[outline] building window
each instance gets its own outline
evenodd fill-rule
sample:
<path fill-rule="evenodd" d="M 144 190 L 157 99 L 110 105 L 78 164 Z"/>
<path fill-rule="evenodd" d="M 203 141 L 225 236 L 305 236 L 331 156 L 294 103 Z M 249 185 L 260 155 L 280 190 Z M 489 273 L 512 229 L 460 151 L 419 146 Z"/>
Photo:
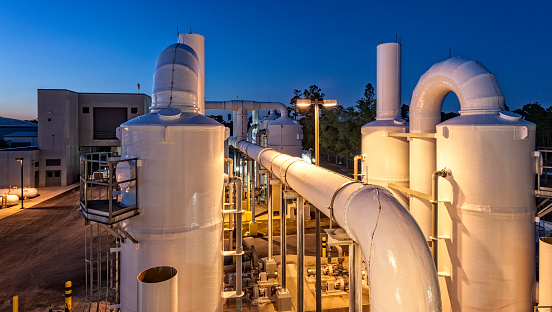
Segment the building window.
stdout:
<path fill-rule="evenodd" d="M 116 140 L 116 130 L 120 125 L 128 120 L 128 108 L 94 107 L 93 110 L 93 140 Z"/>
<path fill-rule="evenodd" d="M 85 114 L 89 114 L 89 107 L 83 107 L 82 109 L 82 113 Z"/>
<path fill-rule="evenodd" d="M 46 166 L 60 166 L 61 164 L 61 160 L 59 159 L 46 159 Z"/>
<path fill-rule="evenodd" d="M 39 167 L 39 162 L 35 162 L 34 165 L 34 167 Z"/>
<path fill-rule="evenodd" d="M 138 114 L 138 109 L 135 107 L 131 107 L 131 114 Z"/>

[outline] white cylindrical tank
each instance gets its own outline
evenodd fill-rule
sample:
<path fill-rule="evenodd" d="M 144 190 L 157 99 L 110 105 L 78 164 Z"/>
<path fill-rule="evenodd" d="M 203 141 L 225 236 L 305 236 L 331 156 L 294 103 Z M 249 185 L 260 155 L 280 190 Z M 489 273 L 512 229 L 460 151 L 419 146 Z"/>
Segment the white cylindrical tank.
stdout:
<path fill-rule="evenodd" d="M 365 157 L 362 171 L 365 175 L 363 180 L 367 183 L 379 185 L 387 188 L 389 183 L 397 184 L 405 187 L 409 187 L 409 146 L 406 138 L 390 137 L 386 133 L 408 133 L 408 124 L 403 120 L 398 118 L 394 120 L 377 120 L 367 124 L 361 128 L 362 137 L 361 141 L 362 147 L 362 153 Z M 401 204 L 408 209 L 408 199 L 405 194 L 391 188 L 389 189 Z"/>
<path fill-rule="evenodd" d="M 288 117 L 281 117 L 268 123 L 268 147 L 282 153 L 297 157 L 302 157 L 302 142 L 303 134 L 301 125 Z"/>
<path fill-rule="evenodd" d="M 165 109 L 136 118 L 121 125 L 122 133 L 121 148 L 123 158 L 138 158 L 138 204 L 140 215 L 123 221 L 123 227 L 140 243 L 136 245 L 127 239 L 121 248 L 121 300 L 123 311 L 136 311 L 137 300 L 136 295 L 137 283 L 136 276 L 145 269 L 157 266 L 170 266 L 178 270 L 178 283 L 179 311 L 222 311 L 221 289 L 222 265 L 221 245 L 222 225 L 221 209 L 222 205 L 225 127 L 216 121 L 196 113 L 183 113 L 176 109 Z"/>
<path fill-rule="evenodd" d="M 535 147 L 535 125 L 520 119 L 519 115 L 508 112 L 474 113 L 463 113 L 457 117 L 437 125 L 436 129 L 437 135 L 437 169 L 448 168 L 452 174 L 445 179 L 439 179 L 439 237 L 446 239 L 439 241 L 439 258 L 437 271 L 450 274 L 450 278 L 441 284 L 444 311 L 532 311 L 533 301 L 533 286 L 535 274 L 535 235 L 534 160 L 532 154 Z"/>
<path fill-rule="evenodd" d="M 400 118 L 401 82 L 401 43 L 385 43 L 377 46 L 377 120 L 369 123 L 362 127 L 361 151 L 365 156 L 362 172 L 365 176 L 363 180 L 368 183 L 388 187 L 389 182 L 409 188 L 409 146 L 406 138 L 390 137 L 386 133 L 407 133 L 409 127 L 407 123 Z M 393 189 L 389 189 L 404 207 L 408 208 L 408 200 L 406 195 Z"/>

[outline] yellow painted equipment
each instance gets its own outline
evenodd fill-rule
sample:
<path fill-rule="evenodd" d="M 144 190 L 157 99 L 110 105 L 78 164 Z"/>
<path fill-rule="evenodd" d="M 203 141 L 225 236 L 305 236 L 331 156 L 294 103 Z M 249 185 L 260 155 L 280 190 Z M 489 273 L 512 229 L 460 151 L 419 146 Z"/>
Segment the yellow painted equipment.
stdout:
<path fill-rule="evenodd" d="M 73 309 L 72 308 L 72 283 L 71 281 L 67 281 L 65 284 L 65 307 L 69 310 Z"/>

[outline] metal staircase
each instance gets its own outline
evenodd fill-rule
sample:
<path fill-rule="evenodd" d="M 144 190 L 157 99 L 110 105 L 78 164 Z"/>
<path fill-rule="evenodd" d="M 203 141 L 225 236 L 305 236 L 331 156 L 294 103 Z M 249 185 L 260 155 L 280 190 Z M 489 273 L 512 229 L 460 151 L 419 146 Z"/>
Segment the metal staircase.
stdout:
<path fill-rule="evenodd" d="M 80 156 L 80 210 L 86 222 L 85 233 L 85 259 L 86 297 L 84 311 L 120 311 L 120 255 L 121 245 L 125 239 L 130 239 L 134 244 L 138 243 L 132 236 L 121 227 L 120 221 L 133 217 L 139 214 L 137 202 L 137 158 L 121 159 L 115 153 L 104 152 L 84 154 Z"/>

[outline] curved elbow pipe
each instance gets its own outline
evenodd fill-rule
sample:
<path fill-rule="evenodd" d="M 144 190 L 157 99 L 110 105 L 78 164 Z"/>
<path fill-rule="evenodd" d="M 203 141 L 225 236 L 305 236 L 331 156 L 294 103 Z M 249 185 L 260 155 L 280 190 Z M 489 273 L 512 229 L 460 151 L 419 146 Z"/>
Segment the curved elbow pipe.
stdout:
<path fill-rule="evenodd" d="M 409 111 L 410 117 L 410 132 L 417 133 L 435 132 L 435 127 L 440 121 L 440 116 L 443 100 L 449 92 L 453 92 L 457 95 L 461 108 L 460 113 L 481 113 L 498 112 L 504 110 L 504 97 L 495 75 L 490 72 L 480 63 L 476 61 L 455 57 L 435 64 L 420 78 L 414 90 Z"/>
<path fill-rule="evenodd" d="M 282 117 L 288 117 L 288 112 L 287 108 L 283 103 L 275 102 L 264 102 L 250 101 L 233 100 L 229 101 L 205 101 L 205 109 L 221 109 L 233 111 L 238 111 L 242 106 L 245 110 L 250 111 L 265 109 L 272 109 L 279 110 Z"/>
<path fill-rule="evenodd" d="M 241 140 L 236 146 L 243 152 L 258 162 L 300 194 L 326 215 L 330 215 L 329 207 L 333 201 L 333 215 L 335 220 L 360 246 L 367 264 L 370 289 L 370 297 L 371 311 L 441 311 L 440 292 L 436 272 L 431 254 L 419 226 L 406 209 L 386 189 L 376 186 L 363 184 L 322 168 L 307 163 L 297 158 Z"/>

